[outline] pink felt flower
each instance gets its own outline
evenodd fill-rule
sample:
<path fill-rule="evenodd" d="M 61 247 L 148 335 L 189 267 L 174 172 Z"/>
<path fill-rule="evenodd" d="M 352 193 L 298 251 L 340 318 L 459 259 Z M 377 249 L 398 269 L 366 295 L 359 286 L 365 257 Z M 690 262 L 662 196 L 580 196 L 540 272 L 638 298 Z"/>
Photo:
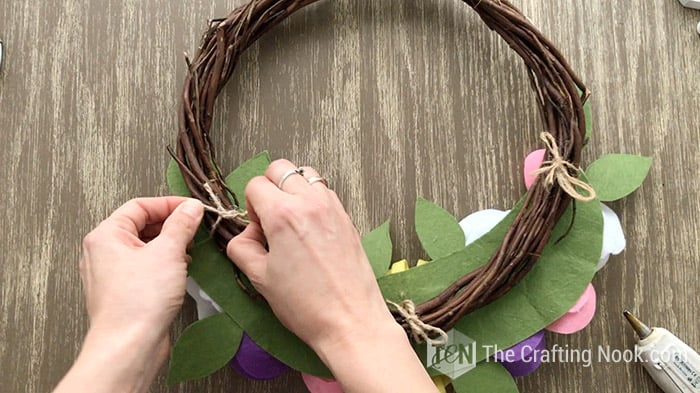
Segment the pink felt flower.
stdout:
<path fill-rule="evenodd" d="M 585 328 L 592 320 L 595 314 L 596 308 L 596 293 L 592 284 L 590 283 L 575 305 L 565 314 L 557 320 L 544 329 L 557 333 L 564 334 L 571 334 L 579 331 Z"/>
<path fill-rule="evenodd" d="M 310 393 L 344 393 L 339 383 L 332 379 L 327 379 L 319 377 L 304 373 L 302 373 L 302 378 L 306 386 Z"/>
<path fill-rule="evenodd" d="M 603 242 L 600 259 L 597 266 L 597 270 L 603 269 L 611 254 L 616 255 L 620 254 L 626 246 L 626 242 L 619 218 L 612 209 L 605 205 L 601 204 L 604 225 L 603 232 Z M 545 153 L 545 149 L 541 149 L 532 152 L 526 157 L 524 167 L 524 180 L 527 188 L 529 189 L 536 179 L 531 174 L 540 167 L 544 159 Z"/>

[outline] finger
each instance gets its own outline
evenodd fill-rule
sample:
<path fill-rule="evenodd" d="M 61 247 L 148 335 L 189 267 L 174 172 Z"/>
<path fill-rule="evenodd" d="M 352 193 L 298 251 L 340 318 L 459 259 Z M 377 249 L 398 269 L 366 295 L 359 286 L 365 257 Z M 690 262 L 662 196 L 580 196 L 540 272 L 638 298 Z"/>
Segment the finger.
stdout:
<path fill-rule="evenodd" d="M 310 186 L 303 175 L 292 172 L 298 168 L 290 161 L 283 159 L 279 159 L 272 162 L 268 167 L 265 176 L 282 190 L 291 194 L 299 194 L 309 191 Z"/>
<path fill-rule="evenodd" d="M 342 202 L 337 194 L 334 190 L 330 189 L 328 189 L 328 193 L 330 201 L 338 207 L 344 211 L 346 210 Z"/>
<path fill-rule="evenodd" d="M 266 177 L 262 176 L 257 176 L 248 181 L 244 190 L 245 208 L 249 218 L 251 221 L 260 222 L 260 220 L 256 210 L 255 202 L 253 202 L 248 198 L 251 198 L 249 191 L 249 187 L 251 188 L 264 187 L 270 186 L 274 187 Z M 270 184 L 266 184 L 258 185 L 257 182 L 268 183 Z M 278 195 L 281 195 L 281 191 L 277 190 Z M 257 203 L 261 204 L 262 202 L 258 200 Z M 270 191 L 274 191 L 272 189 L 268 188 Z"/>
<path fill-rule="evenodd" d="M 173 196 L 167 197 L 145 198 L 132 199 L 120 207 L 102 223 L 121 228 L 136 236 L 149 224 L 161 223 L 172 214 L 175 208 L 189 198 Z"/>
<path fill-rule="evenodd" d="M 262 217 L 267 217 L 270 210 L 282 200 L 290 196 L 283 192 L 265 176 L 257 176 L 250 180 L 245 190 L 246 206 L 250 217 L 252 221 L 261 222 Z"/>
<path fill-rule="evenodd" d="M 310 166 L 304 166 L 300 168 L 302 168 L 304 172 L 304 177 L 306 178 L 307 182 L 309 178 L 314 177 L 318 177 L 320 176 L 317 170 L 314 168 Z"/>
<path fill-rule="evenodd" d="M 155 244 L 184 254 L 188 245 L 192 240 L 199 226 L 203 216 L 203 205 L 199 200 L 189 199 L 180 204 L 164 222 L 160 234 L 148 245 Z"/>
<path fill-rule="evenodd" d="M 157 352 L 158 350 L 158 360 L 165 360 L 169 357 L 171 349 L 171 342 L 170 337 L 168 333 L 165 333 L 161 339 L 158 345 Z"/>
<path fill-rule="evenodd" d="M 311 185 L 313 189 L 317 189 L 328 190 L 327 186 L 324 183 L 325 179 L 321 176 L 315 168 L 311 167 L 303 167 L 304 171 L 304 175 L 307 181 Z M 323 179 L 323 181 L 317 180 L 313 183 L 310 183 L 310 181 L 315 178 L 316 179 Z"/>
<path fill-rule="evenodd" d="M 233 238 L 227 245 L 227 256 L 254 282 L 260 277 L 265 265 L 268 252 L 265 248 L 266 240 L 260 224 L 251 221 L 243 232 Z"/>
<path fill-rule="evenodd" d="M 162 229 L 163 222 L 159 223 L 147 224 L 144 229 L 140 231 L 139 236 L 143 241 L 151 240 L 159 235 Z"/>

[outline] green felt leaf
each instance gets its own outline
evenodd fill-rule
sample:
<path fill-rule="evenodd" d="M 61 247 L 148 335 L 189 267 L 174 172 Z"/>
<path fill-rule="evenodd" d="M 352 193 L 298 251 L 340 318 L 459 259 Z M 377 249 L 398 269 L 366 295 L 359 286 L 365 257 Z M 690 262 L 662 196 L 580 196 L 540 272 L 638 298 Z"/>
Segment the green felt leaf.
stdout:
<path fill-rule="evenodd" d="M 466 243 L 464 233 L 460 227 L 455 217 L 444 209 L 437 205 L 423 198 L 418 198 L 416 202 L 415 213 L 415 221 L 416 231 L 424 249 L 432 259 L 437 259 L 451 254 L 464 248 Z"/>
<path fill-rule="evenodd" d="M 595 190 L 600 201 L 612 201 L 620 199 L 628 195 L 641 186 L 649 171 L 653 158 L 636 155 L 618 154 L 609 154 L 601 157 L 590 165 L 585 173 L 589 183 Z"/>
<path fill-rule="evenodd" d="M 171 158 L 168 165 L 166 174 L 167 184 L 171 193 L 175 195 L 180 196 L 190 197 L 191 195 L 186 185 L 178 164 L 175 160 Z"/>
<path fill-rule="evenodd" d="M 501 364 L 491 360 L 492 361 L 478 363 L 476 367 L 468 372 L 453 380 L 451 384 L 456 393 L 518 393 L 519 391 L 513 378 L 510 374 Z"/>
<path fill-rule="evenodd" d="M 243 334 L 242 330 L 226 313 L 220 313 L 193 323 L 182 333 L 172 350 L 168 376 L 168 384 L 173 384 L 205 377 L 225 366 L 238 350 Z"/>
<path fill-rule="evenodd" d="M 520 203 L 497 225 L 487 234 L 458 251 L 429 263 L 414 267 L 406 271 L 381 277 L 378 281 L 384 295 L 388 299 L 410 298 L 417 304 L 430 299 L 438 294 L 456 278 L 468 273 L 485 264 L 501 243 L 505 233 L 520 207 Z"/>
<path fill-rule="evenodd" d="M 392 251 L 392 242 L 390 236 L 390 225 L 388 220 L 381 225 L 362 237 L 362 245 L 372 267 L 375 277 L 380 277 L 386 273 L 391 263 Z"/>
<path fill-rule="evenodd" d="M 271 161 L 268 151 L 263 151 L 252 158 L 242 163 L 241 165 L 226 176 L 225 181 L 237 197 L 241 209 L 245 209 L 245 188 L 250 180 L 254 177 L 259 176 L 263 176 Z"/>
<path fill-rule="evenodd" d="M 456 327 L 464 334 L 485 345 L 497 345 L 501 348 L 507 348 L 530 336 L 551 323 L 569 310 L 592 279 L 602 246 L 602 216 L 600 203 L 596 201 L 587 203 L 576 202 L 576 218 L 568 235 L 554 244 L 566 231 L 571 221 L 572 211 L 571 206 L 556 226 L 552 238 L 536 265 L 520 284 L 498 300 L 462 318 Z M 225 255 L 219 251 L 213 241 L 207 241 L 190 250 L 193 260 L 188 271 L 203 288 L 236 322 L 259 345 L 281 361 L 300 371 L 330 378 L 330 373 L 312 350 L 282 326 L 264 301 L 249 298 L 236 284 L 231 263 Z M 435 296 L 459 277 L 486 263 L 501 242 L 519 207 L 517 205 L 510 214 L 490 232 L 465 248 L 431 263 L 412 268 L 404 272 L 380 277 L 378 282 L 385 298 L 396 301 L 409 298 L 416 303 L 421 303 Z M 484 351 L 477 352 L 477 361 L 486 358 Z"/>
<path fill-rule="evenodd" d="M 313 351 L 296 336 L 285 328 L 275 316 L 267 303 L 262 299 L 254 299 L 247 295 L 236 283 L 232 262 L 217 247 L 213 240 L 209 240 L 192 248 L 190 252 L 193 261 L 189 265 L 189 273 L 211 298 L 215 300 L 232 319 L 260 346 L 265 349 L 282 362 L 291 366 L 297 370 L 314 375 L 331 378 L 331 373 Z"/>

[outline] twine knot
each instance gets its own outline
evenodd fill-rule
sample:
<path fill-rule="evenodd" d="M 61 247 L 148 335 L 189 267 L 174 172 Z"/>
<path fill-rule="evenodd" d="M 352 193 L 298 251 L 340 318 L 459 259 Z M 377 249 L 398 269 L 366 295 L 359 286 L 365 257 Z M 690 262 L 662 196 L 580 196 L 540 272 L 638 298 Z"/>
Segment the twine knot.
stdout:
<path fill-rule="evenodd" d="M 211 229 L 213 233 L 223 219 L 231 219 L 233 220 L 238 219 L 249 223 L 249 219 L 247 211 L 240 211 L 236 209 L 226 209 L 223 205 L 219 197 L 214 193 L 212 188 L 208 182 L 203 184 L 203 186 L 209 197 L 215 206 L 215 207 L 203 204 L 204 210 L 218 215 L 217 219 Z"/>
<path fill-rule="evenodd" d="M 591 186 L 577 177 L 571 175 L 570 171 L 578 173 L 580 169 L 562 157 L 560 153 L 555 139 L 551 133 L 545 131 L 540 134 L 540 138 L 545 144 L 545 146 L 552 157 L 552 159 L 544 162 L 540 168 L 532 172 L 531 176 L 536 177 L 541 174 L 546 174 L 545 181 L 546 185 L 551 186 L 556 181 L 563 191 L 576 200 L 587 202 L 594 200 L 596 197 L 596 192 Z M 584 190 L 586 195 L 581 194 L 576 188 L 577 187 Z"/>
<path fill-rule="evenodd" d="M 419 343 L 425 341 L 425 342 L 434 346 L 441 346 L 446 344 L 449 338 L 445 331 L 437 327 L 428 324 L 422 321 L 417 315 L 415 309 L 415 304 L 410 299 L 402 300 L 399 304 L 386 300 L 386 303 L 395 308 L 398 313 L 403 317 L 410 328 L 414 341 Z M 437 335 L 439 338 L 432 338 L 431 335 L 433 336 Z"/>

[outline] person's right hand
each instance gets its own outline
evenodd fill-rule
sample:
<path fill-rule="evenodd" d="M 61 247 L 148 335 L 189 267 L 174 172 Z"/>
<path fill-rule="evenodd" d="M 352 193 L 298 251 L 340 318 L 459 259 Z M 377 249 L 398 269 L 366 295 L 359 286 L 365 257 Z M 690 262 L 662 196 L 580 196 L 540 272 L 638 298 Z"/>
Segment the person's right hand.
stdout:
<path fill-rule="evenodd" d="M 266 299 L 281 322 L 312 347 L 350 335 L 356 336 L 376 325 L 396 325 L 385 304 L 364 251 L 357 231 L 335 193 L 320 182 L 311 185 L 302 175 L 294 174 L 287 178 L 281 191 L 276 184 L 287 171 L 296 168 L 290 161 L 278 160 L 270 165 L 264 177 L 256 177 L 249 182 L 245 192 L 251 221 L 246 230 L 229 243 L 227 250 L 229 256 L 249 278 L 254 286 Z M 319 176 L 312 168 L 305 167 L 305 177 Z M 268 244 L 269 252 L 264 248 Z"/>
<path fill-rule="evenodd" d="M 379 393 L 400 391 L 423 392 L 437 392 L 436 388 L 414 352 L 402 327 L 396 323 L 385 303 L 361 244 L 359 235 L 335 193 L 321 183 L 309 184 L 306 178 L 296 174 L 289 176 L 281 189 L 276 185 L 286 172 L 296 167 L 289 161 L 277 160 L 270 165 L 264 177 L 257 177 L 251 180 L 245 191 L 251 222 L 242 233 L 228 243 L 227 254 L 249 278 L 254 286 L 266 299 L 281 322 L 313 348 L 339 381 L 345 393 Z M 312 177 L 319 176 L 314 169 L 305 167 L 305 175 Z"/>

